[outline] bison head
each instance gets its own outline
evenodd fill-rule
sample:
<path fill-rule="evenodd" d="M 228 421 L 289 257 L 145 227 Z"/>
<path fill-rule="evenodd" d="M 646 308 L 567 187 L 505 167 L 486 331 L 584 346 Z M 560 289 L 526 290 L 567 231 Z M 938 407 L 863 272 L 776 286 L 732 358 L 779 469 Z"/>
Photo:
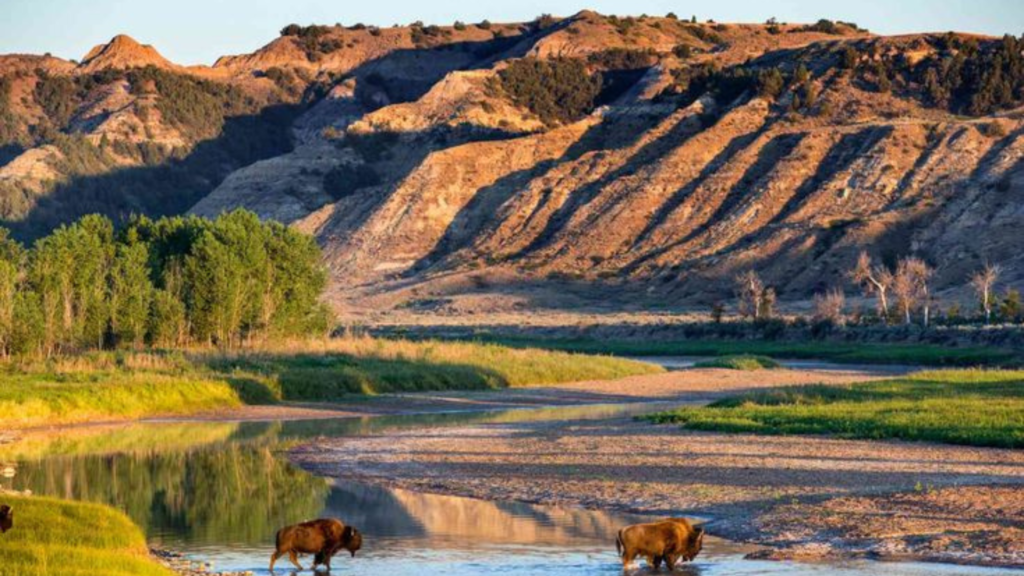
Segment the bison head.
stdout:
<path fill-rule="evenodd" d="M 350 552 L 353 558 L 362 545 L 362 534 L 355 528 L 347 525 L 342 532 L 342 546 Z"/>
<path fill-rule="evenodd" d="M 693 561 L 702 549 L 703 541 L 705 530 L 703 527 L 695 527 L 689 536 L 689 540 L 683 557 L 685 561 Z"/>
<path fill-rule="evenodd" d="M 11 506 L 7 505 L 0 505 L 0 533 L 4 533 L 13 527 L 13 510 Z"/>

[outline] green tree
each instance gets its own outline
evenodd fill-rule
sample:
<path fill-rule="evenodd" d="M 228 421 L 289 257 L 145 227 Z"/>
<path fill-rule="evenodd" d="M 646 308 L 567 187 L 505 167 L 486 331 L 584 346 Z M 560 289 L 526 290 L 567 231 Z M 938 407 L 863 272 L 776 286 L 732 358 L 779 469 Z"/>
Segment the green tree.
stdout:
<path fill-rule="evenodd" d="M 110 300 L 111 320 L 111 330 L 119 342 L 138 348 L 143 345 L 148 325 L 153 291 L 148 263 L 149 255 L 148 246 L 134 238 L 130 238 L 128 242 L 118 245 L 111 274 Z"/>
<path fill-rule="evenodd" d="M 20 244 L 10 238 L 8 230 L 0 228 L 0 354 L 5 356 L 10 353 L 12 339 L 14 334 L 14 312 L 24 257 L 24 251 Z"/>
<path fill-rule="evenodd" d="M 164 289 L 157 289 L 152 292 L 151 308 L 148 329 L 150 343 L 155 346 L 165 348 L 171 348 L 184 345 L 186 341 L 187 329 L 185 305 L 172 292 Z"/>
<path fill-rule="evenodd" d="M 53 345 L 48 342 L 42 303 L 38 293 L 30 291 L 24 291 L 16 294 L 14 301 L 13 314 L 13 323 L 11 339 L 11 353 L 19 355 L 39 355 L 48 353 Z"/>

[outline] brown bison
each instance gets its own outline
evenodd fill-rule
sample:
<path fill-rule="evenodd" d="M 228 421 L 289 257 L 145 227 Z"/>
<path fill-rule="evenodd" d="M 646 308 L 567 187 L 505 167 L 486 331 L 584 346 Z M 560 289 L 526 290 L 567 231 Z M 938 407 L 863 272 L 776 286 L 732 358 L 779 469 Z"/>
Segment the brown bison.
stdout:
<path fill-rule="evenodd" d="M 330 572 L 330 563 L 333 556 L 344 547 L 354 557 L 362 544 L 362 537 L 358 530 L 335 519 L 319 519 L 283 528 L 276 533 L 276 549 L 271 558 L 270 571 L 274 570 L 275 562 L 282 556 L 288 553 L 290 561 L 300 570 L 304 570 L 298 560 L 298 554 L 315 554 L 314 563 L 311 569 L 315 570 L 316 566 L 323 564 Z"/>
<path fill-rule="evenodd" d="M 685 518 L 671 518 L 658 522 L 628 526 L 619 531 L 616 540 L 616 547 L 622 558 L 624 568 L 630 565 L 636 557 L 642 555 L 653 569 L 658 570 L 663 561 L 669 570 L 674 569 L 677 560 L 692 561 L 702 549 L 704 532 L 704 527 L 695 527 Z"/>
<path fill-rule="evenodd" d="M 13 510 L 11 506 L 7 505 L 0 505 L 0 533 L 4 533 L 13 528 Z"/>

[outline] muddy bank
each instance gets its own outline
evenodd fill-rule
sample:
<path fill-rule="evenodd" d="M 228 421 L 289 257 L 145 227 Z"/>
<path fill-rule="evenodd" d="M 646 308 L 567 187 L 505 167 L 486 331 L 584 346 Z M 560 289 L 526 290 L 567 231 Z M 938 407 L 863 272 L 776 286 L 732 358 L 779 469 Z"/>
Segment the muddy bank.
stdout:
<path fill-rule="evenodd" d="M 898 560 L 912 559 L 1000 566 L 1024 566 L 1024 452 L 911 443 L 855 441 L 801 437 L 766 437 L 693 432 L 621 419 L 600 421 L 477 425 L 464 427 L 397 432 L 324 441 L 296 449 L 291 457 L 305 468 L 322 475 L 435 493 L 658 514 L 681 513 L 710 518 L 709 529 L 716 536 L 772 547 L 761 555 L 774 558 L 868 557 Z"/>

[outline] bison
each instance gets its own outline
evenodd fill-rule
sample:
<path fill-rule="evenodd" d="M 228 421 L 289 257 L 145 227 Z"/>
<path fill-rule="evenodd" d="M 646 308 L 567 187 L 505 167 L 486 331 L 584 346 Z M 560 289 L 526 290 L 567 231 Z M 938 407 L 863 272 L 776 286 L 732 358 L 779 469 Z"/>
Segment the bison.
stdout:
<path fill-rule="evenodd" d="M 671 518 L 657 522 L 627 526 L 619 531 L 616 540 L 616 547 L 622 558 L 624 568 L 630 565 L 638 555 L 643 555 L 653 569 L 658 570 L 663 561 L 669 570 L 674 569 L 677 560 L 692 561 L 702 549 L 704 532 L 704 527 L 695 527 L 685 518 Z"/>
<path fill-rule="evenodd" d="M 300 570 L 304 570 L 298 560 L 298 554 L 315 554 L 315 559 L 311 569 L 315 569 L 317 565 L 324 564 L 329 572 L 331 559 L 337 552 L 344 548 L 354 557 L 362 544 L 362 536 L 358 530 L 335 519 L 319 519 L 283 528 L 276 533 L 276 550 L 271 556 L 270 571 L 274 570 L 275 562 L 282 556 L 288 553 L 290 561 Z"/>
<path fill-rule="evenodd" d="M 11 506 L 7 505 L 0 505 L 0 533 L 4 533 L 13 528 L 13 510 Z"/>

